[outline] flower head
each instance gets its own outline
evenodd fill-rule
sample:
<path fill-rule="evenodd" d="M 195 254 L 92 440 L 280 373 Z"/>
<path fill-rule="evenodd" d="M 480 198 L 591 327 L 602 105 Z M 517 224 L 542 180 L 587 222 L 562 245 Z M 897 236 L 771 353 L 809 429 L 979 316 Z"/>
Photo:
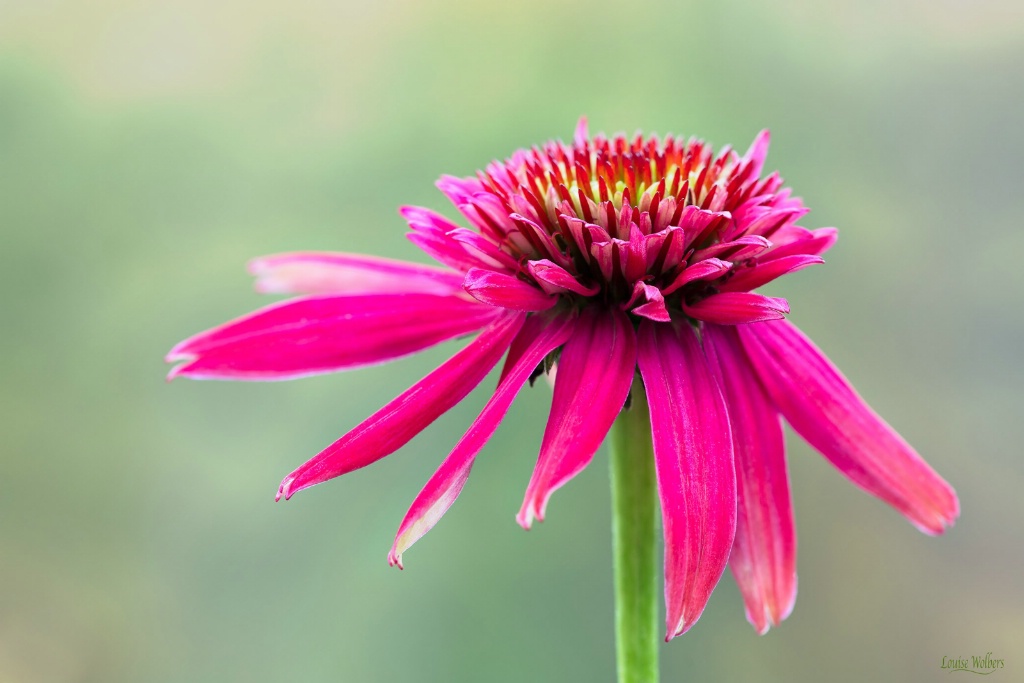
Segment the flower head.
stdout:
<path fill-rule="evenodd" d="M 401 566 L 402 554 L 442 517 L 465 485 L 475 458 L 500 423 L 520 389 L 539 374 L 557 369 L 551 408 L 537 463 L 517 519 L 525 528 L 543 518 L 550 495 L 588 465 L 626 402 L 638 372 L 648 399 L 665 541 L 665 592 L 669 638 L 685 631 L 696 621 L 728 563 L 744 596 L 748 619 L 761 634 L 790 614 L 796 594 L 795 534 L 780 416 L 856 485 L 892 505 L 923 532 L 940 534 L 960 512 L 954 491 L 859 396 L 829 360 L 787 320 L 788 302 L 752 291 L 782 275 L 813 265 L 836 240 L 835 228 L 809 230 L 796 224 L 808 211 L 775 173 L 761 177 L 770 136 L 763 131 L 744 155 L 726 148 L 717 154 L 699 139 L 589 136 L 583 119 L 571 145 L 558 142 L 519 152 L 470 178 L 443 177 L 437 184 L 472 226 L 465 228 L 426 208 L 404 207 L 410 238 L 442 268 L 343 253 L 292 253 L 257 259 L 250 265 L 261 291 L 299 295 L 190 338 L 171 350 L 172 376 L 229 379 L 284 379 L 387 361 L 462 335 L 480 333 L 461 351 L 284 479 L 278 498 L 370 464 L 395 451 L 469 393 L 505 357 L 497 387 L 486 406 L 414 501 L 399 528 L 388 561 Z"/>

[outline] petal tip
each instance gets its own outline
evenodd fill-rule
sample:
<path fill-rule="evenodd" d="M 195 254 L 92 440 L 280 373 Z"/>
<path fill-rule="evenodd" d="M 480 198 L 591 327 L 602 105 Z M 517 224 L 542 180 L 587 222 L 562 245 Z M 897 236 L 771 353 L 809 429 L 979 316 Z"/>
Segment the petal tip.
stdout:
<path fill-rule="evenodd" d="M 288 501 L 291 498 L 295 491 L 292 490 L 292 485 L 295 479 L 295 475 L 288 475 L 282 482 L 275 497 L 275 502 L 279 501 L 283 498 Z"/>
<path fill-rule="evenodd" d="M 581 115 L 577 123 L 574 134 L 574 144 L 578 147 L 584 147 L 586 144 L 589 137 L 588 128 L 588 121 L 586 115 Z"/>
<path fill-rule="evenodd" d="M 523 529 L 527 531 L 531 530 L 534 521 L 543 522 L 543 514 L 535 510 L 531 502 L 524 504 L 524 506 L 516 516 L 516 521 Z"/>

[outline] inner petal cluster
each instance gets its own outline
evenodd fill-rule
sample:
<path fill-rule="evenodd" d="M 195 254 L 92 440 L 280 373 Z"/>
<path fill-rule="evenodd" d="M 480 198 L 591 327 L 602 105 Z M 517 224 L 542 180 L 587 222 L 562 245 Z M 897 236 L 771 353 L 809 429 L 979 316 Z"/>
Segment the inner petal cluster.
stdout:
<path fill-rule="evenodd" d="M 503 162 L 495 162 L 472 178 L 443 177 L 437 184 L 477 230 L 467 230 L 426 209 L 407 208 L 402 211 L 414 230 L 411 239 L 439 260 L 473 276 L 467 279 L 467 290 L 482 301 L 525 310 L 538 310 L 558 304 L 574 306 L 600 302 L 655 321 L 687 318 L 725 325 L 779 318 L 789 311 L 785 300 L 753 294 L 749 291 L 783 274 L 815 263 L 836 238 L 833 229 L 810 231 L 795 224 L 808 211 L 799 199 L 791 197 L 777 173 L 760 178 L 768 141 L 767 131 L 760 134 L 744 156 L 727 147 L 716 155 L 708 144 L 696 139 L 588 136 L 584 119 L 580 122 L 572 146 L 558 141 L 518 152 Z M 534 290 L 532 296 L 512 278 Z"/>

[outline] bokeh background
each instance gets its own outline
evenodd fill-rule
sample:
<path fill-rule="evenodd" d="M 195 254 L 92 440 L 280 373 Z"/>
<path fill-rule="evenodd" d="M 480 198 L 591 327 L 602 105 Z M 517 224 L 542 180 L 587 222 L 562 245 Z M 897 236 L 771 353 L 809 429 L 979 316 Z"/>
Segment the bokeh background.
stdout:
<path fill-rule="evenodd" d="M 276 384 L 164 382 L 163 354 L 179 339 L 267 302 L 252 291 L 243 265 L 251 256 L 296 249 L 348 250 L 418 260 L 395 208 L 408 202 L 454 213 L 432 183 L 442 173 L 467 174 L 520 146 L 571 134 L 578 115 L 588 114 L 592 130 L 676 132 L 744 148 L 760 127 L 773 129 L 770 161 L 814 210 L 803 224 L 842 228 L 827 264 L 787 278 L 772 291 L 791 299 L 794 319 L 825 349 L 868 399 L 959 491 L 964 515 L 944 538 L 927 538 L 886 507 L 855 489 L 795 437 L 789 441 L 800 546 L 800 597 L 784 627 L 758 638 L 743 618 L 741 599 L 728 573 L 693 631 L 662 648 L 664 681 L 946 681 L 940 659 L 992 652 L 1007 663 L 991 680 L 1022 680 L 1024 668 L 1024 359 L 1024 170 L 1024 5 L 1010 0 L 622 2 L 272 2 L 0 0 L 0 682 L 468 681 L 613 681 L 614 669 L 606 455 L 553 498 L 547 521 L 526 534 L 513 521 L 536 454 L 551 393 L 543 383 L 523 394 L 448 516 L 408 554 L 405 572 L 387 568 L 386 552 L 407 505 L 483 404 L 481 389 L 393 457 L 274 505 L 279 479 L 453 352 L 453 343 L 383 367 Z"/>

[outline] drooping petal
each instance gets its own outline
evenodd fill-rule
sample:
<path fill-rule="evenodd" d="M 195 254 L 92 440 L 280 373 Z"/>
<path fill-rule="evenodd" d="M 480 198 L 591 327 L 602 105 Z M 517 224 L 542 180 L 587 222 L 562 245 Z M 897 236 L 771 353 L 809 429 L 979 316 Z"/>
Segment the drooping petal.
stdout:
<path fill-rule="evenodd" d="M 722 395 L 694 332 L 688 324 L 678 326 L 642 321 L 639 328 L 638 361 L 650 408 L 655 460 L 665 539 L 665 591 L 668 639 L 684 633 L 698 620 L 728 561 L 736 529 L 736 484 L 729 422 Z"/>
<path fill-rule="evenodd" d="M 705 325 L 703 335 L 704 346 L 725 398 L 733 439 L 737 485 L 737 517 L 736 536 L 729 563 L 744 600 L 747 619 L 761 635 L 771 627 L 779 625 L 792 611 L 796 597 L 796 535 L 780 416 L 763 389 L 743 350 L 734 327 Z"/>
<path fill-rule="evenodd" d="M 517 516 L 518 524 L 528 529 L 535 518 L 543 521 L 546 504 L 551 494 L 585 468 L 599 447 L 627 398 L 634 374 L 636 361 L 636 341 L 632 324 L 625 313 L 616 309 L 606 310 L 586 309 L 581 315 L 573 334 L 561 352 L 549 418 L 543 439 L 537 464 L 527 489 L 523 505 Z"/>
<path fill-rule="evenodd" d="M 509 311 L 504 313 L 465 348 L 346 434 L 290 474 L 282 482 L 276 498 L 289 498 L 296 492 L 368 465 L 397 450 L 468 394 L 498 362 L 522 327 L 526 314 Z"/>
<path fill-rule="evenodd" d="M 738 269 L 733 277 L 720 286 L 720 290 L 725 291 L 747 291 L 755 289 L 768 283 L 783 275 L 798 271 L 809 266 L 824 263 L 823 259 L 818 256 L 799 254 L 761 262 L 751 267 Z"/>
<path fill-rule="evenodd" d="M 855 484 L 893 506 L 924 533 L 941 534 L 959 515 L 959 502 L 953 489 L 880 417 L 866 404 L 841 373 L 807 337 L 787 320 L 738 327 L 738 333 L 758 375 L 775 405 L 795 430 Z"/>
<path fill-rule="evenodd" d="M 523 311 L 541 311 L 549 309 L 557 303 L 558 297 L 547 294 L 514 276 L 489 270 L 479 269 L 470 269 L 465 278 L 464 287 L 469 294 L 481 302 L 494 306 Z"/>
<path fill-rule="evenodd" d="M 733 325 L 781 318 L 789 312 L 788 302 L 784 299 L 747 292 L 722 292 L 692 304 L 683 303 L 683 310 L 691 317 L 708 322 L 723 325 Z"/>
<path fill-rule="evenodd" d="M 319 295 L 280 302 L 192 337 L 175 346 L 168 355 L 167 361 L 187 361 L 170 372 L 170 378 L 180 375 L 198 379 L 266 380 L 285 379 L 368 365 L 400 357 L 477 330 L 494 320 L 500 310 L 461 296 L 441 296 L 433 294 L 383 294 L 347 296 Z"/>
<path fill-rule="evenodd" d="M 250 261 L 249 270 L 257 278 L 256 289 L 263 293 L 323 294 L 420 293 L 444 295 L 456 293 L 461 289 L 462 274 L 440 268 L 384 258 L 356 254 L 325 252 L 293 252 L 262 257 Z"/>
<path fill-rule="evenodd" d="M 503 376 L 494 394 L 476 420 L 418 495 L 401 523 L 389 556 L 389 564 L 402 566 L 402 554 L 437 523 L 458 497 L 468 477 L 477 454 L 494 433 L 522 386 L 547 355 L 566 342 L 573 330 L 575 317 L 568 315 L 554 316 L 530 316 L 511 345 Z"/>

